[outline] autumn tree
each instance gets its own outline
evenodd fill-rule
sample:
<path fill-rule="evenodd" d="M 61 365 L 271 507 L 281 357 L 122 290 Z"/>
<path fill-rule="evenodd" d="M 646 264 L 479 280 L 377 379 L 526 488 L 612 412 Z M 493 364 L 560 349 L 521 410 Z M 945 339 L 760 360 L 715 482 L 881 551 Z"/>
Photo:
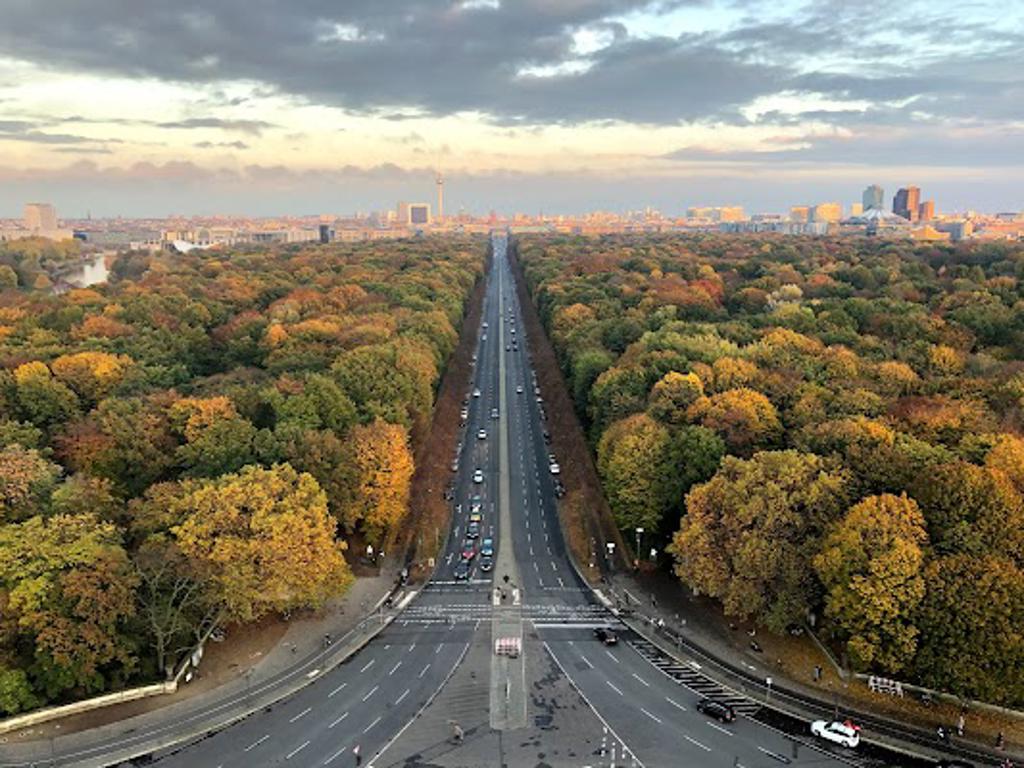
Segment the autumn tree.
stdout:
<path fill-rule="evenodd" d="M 330 597 L 343 593 L 353 579 L 343 556 L 344 543 L 334 539 L 335 523 L 328 513 L 324 493 L 310 475 L 299 473 L 286 464 L 267 469 L 248 466 L 238 473 L 187 484 L 177 504 L 184 521 L 172 529 L 179 548 L 206 575 L 213 597 L 222 609 L 225 620 L 252 621 L 272 611 L 281 611 L 304 606 L 317 607 Z"/>
<path fill-rule="evenodd" d="M 132 360 L 126 356 L 96 351 L 87 351 L 59 356 L 50 364 L 55 377 L 72 389 L 85 402 L 94 404 L 108 395 L 121 383 L 132 365 Z"/>
<path fill-rule="evenodd" d="M 47 511 L 50 503 L 50 497 L 61 474 L 61 468 L 44 457 L 35 449 L 28 450 L 16 444 L 0 449 L 0 522 L 15 522 Z"/>
<path fill-rule="evenodd" d="M 802 618 L 810 606 L 817 602 L 819 588 L 810 562 L 826 529 L 838 518 L 846 502 L 845 476 L 817 456 L 790 451 L 756 453 L 749 461 L 726 456 L 716 475 L 709 481 L 692 489 L 686 499 L 686 513 L 671 546 L 679 578 L 722 601 L 728 615 L 756 620 L 777 631 Z"/>
<path fill-rule="evenodd" d="M 414 468 L 413 458 L 408 443 L 408 432 L 401 426 L 378 419 L 368 424 L 354 427 L 349 435 L 348 445 L 355 477 L 354 493 L 341 504 L 341 523 L 349 532 L 358 526 L 372 543 L 379 544 L 387 533 L 393 530 L 402 522 L 408 510 L 409 490 Z"/>
<path fill-rule="evenodd" d="M 824 540 L 821 551 L 814 559 L 814 567 L 826 590 L 825 612 L 846 642 L 846 648 L 855 667 L 859 669 L 876 669 L 896 674 L 914 657 L 919 632 L 914 623 L 916 609 L 924 594 L 925 586 L 922 574 L 926 536 L 923 516 L 912 498 L 887 494 L 866 498 L 849 509 L 843 518 L 832 525 Z"/>
<path fill-rule="evenodd" d="M 756 449 L 770 446 L 778 440 L 782 430 L 776 410 L 770 401 L 762 393 L 746 388 L 727 391 L 697 400 L 689 409 L 690 418 L 699 422 L 705 427 L 719 433 L 733 452 L 742 455 L 748 455 Z"/>
<path fill-rule="evenodd" d="M 652 417 L 664 423 L 678 425 L 686 422 L 688 408 L 705 394 L 701 380 L 693 373 L 684 374 L 671 370 L 661 378 L 653 387 L 649 397 L 648 410 Z"/>
<path fill-rule="evenodd" d="M 62 382 L 55 378 L 45 363 L 35 361 L 18 366 L 14 372 L 17 400 L 24 417 L 33 424 L 44 429 L 64 423 L 73 419 L 79 411 L 79 403 L 75 393 Z"/>

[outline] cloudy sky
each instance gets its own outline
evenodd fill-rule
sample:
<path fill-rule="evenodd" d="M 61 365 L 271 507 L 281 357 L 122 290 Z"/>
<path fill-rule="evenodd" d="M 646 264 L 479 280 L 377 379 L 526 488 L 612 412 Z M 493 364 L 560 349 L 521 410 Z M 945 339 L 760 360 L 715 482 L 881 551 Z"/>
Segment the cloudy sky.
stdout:
<path fill-rule="evenodd" d="M 785 210 L 791 204 L 833 199 L 852 203 L 867 183 L 882 183 L 890 200 L 896 186 L 917 182 L 941 209 L 1017 210 L 1024 208 L 1024 3 L 1001 0 L 478 0 L 0 0 L 0 216 L 17 215 L 25 199 L 51 199 L 65 215 L 343 212 L 391 207 L 397 199 L 432 199 L 435 168 L 447 177 L 448 212 L 623 210 L 651 205 L 676 214 L 688 205 L 738 203 L 754 210 Z"/>

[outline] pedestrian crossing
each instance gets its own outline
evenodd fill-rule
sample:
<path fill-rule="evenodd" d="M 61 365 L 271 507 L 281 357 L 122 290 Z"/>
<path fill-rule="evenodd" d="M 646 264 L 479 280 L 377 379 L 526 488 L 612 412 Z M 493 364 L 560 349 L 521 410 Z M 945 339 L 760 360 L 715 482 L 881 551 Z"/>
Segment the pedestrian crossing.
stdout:
<path fill-rule="evenodd" d="M 521 606 L 523 620 L 531 622 L 535 627 L 588 627 L 605 625 L 616 619 L 602 606 L 593 604 L 565 605 L 557 605 L 537 603 L 528 603 Z M 491 603 L 451 602 L 437 605 L 418 603 L 409 606 L 402 614 L 402 620 L 410 624 L 462 623 L 491 619 L 494 607 Z"/>
<path fill-rule="evenodd" d="M 644 639 L 633 639 L 628 641 L 630 646 L 649 662 L 681 684 L 701 695 L 729 704 L 739 714 L 752 715 L 762 708 L 759 703 L 719 684 L 705 676 L 693 666 L 684 664 L 666 654 L 654 644 Z"/>

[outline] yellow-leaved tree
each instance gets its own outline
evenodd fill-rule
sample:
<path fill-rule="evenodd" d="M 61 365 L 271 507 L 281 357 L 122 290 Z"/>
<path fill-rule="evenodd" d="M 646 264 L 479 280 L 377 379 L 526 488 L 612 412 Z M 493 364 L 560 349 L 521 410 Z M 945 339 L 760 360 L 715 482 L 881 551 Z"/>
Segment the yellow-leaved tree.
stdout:
<path fill-rule="evenodd" d="M 353 530 L 358 525 L 371 543 L 379 544 L 388 532 L 401 523 L 408 510 L 409 492 L 414 466 L 407 430 L 403 427 L 378 418 L 368 424 L 354 427 L 350 433 L 348 449 L 356 484 L 352 496 L 341 505 L 341 521 L 347 530 Z"/>

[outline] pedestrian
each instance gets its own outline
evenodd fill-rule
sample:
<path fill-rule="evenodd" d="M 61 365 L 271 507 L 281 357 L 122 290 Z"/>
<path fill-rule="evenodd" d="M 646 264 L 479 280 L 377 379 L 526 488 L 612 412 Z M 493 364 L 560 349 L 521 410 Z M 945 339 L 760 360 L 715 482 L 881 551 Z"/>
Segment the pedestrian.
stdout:
<path fill-rule="evenodd" d="M 651 603 L 652 607 L 657 607 L 657 602 L 656 598 L 654 594 L 651 594 Z"/>
<path fill-rule="evenodd" d="M 964 733 L 965 719 L 963 713 L 961 713 L 958 718 L 957 725 L 957 733 L 959 737 L 963 737 Z"/>
<path fill-rule="evenodd" d="M 823 671 L 821 665 L 814 665 L 814 682 L 820 682 L 822 675 Z"/>
<path fill-rule="evenodd" d="M 353 754 L 355 758 L 355 766 L 361 766 L 362 762 L 362 758 L 360 746 L 359 744 L 356 744 L 353 749 Z"/>
<path fill-rule="evenodd" d="M 1005 747 L 1005 738 L 1004 734 L 1002 730 L 1000 730 L 997 735 L 996 739 L 995 746 L 997 750 L 1003 750 Z"/>

